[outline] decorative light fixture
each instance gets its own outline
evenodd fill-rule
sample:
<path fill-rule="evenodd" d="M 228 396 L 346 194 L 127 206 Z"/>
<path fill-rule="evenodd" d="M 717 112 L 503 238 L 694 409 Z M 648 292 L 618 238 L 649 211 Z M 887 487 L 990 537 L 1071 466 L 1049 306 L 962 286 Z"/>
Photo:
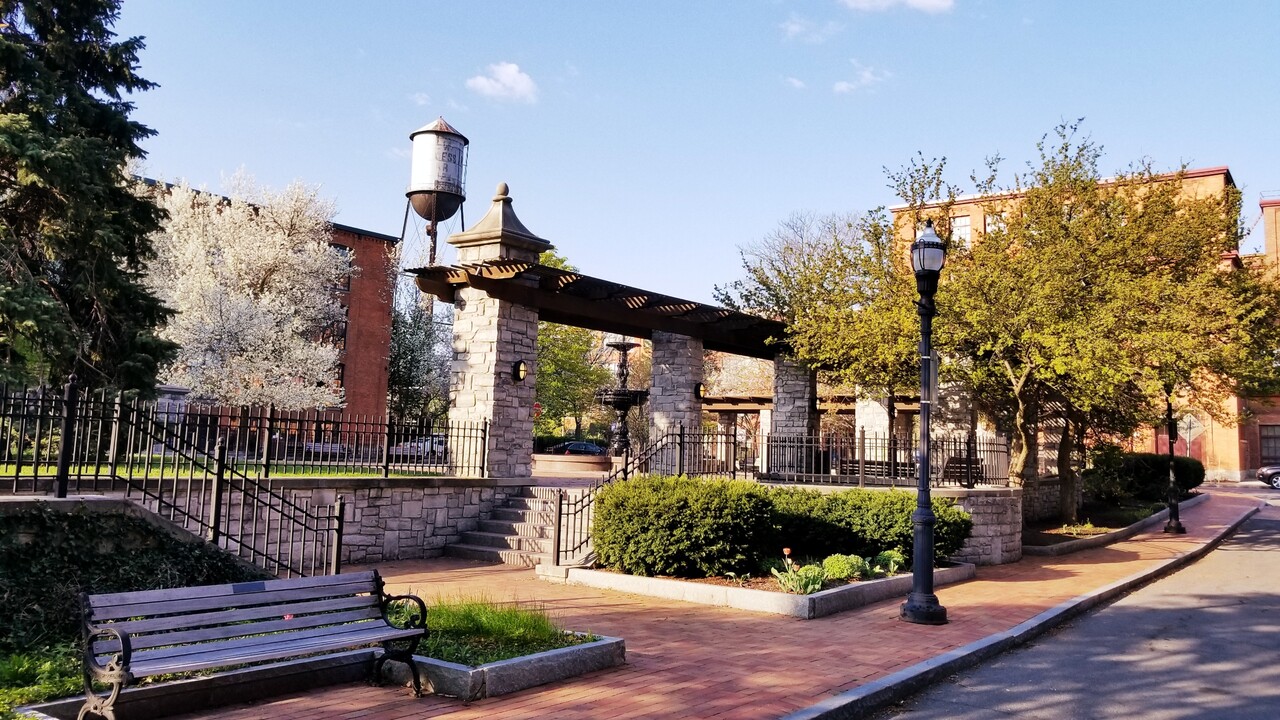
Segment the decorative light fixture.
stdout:
<path fill-rule="evenodd" d="M 518 360 L 512 366 L 512 379 L 516 382 L 522 382 L 527 377 L 528 371 L 527 364 L 522 360 Z"/>
<path fill-rule="evenodd" d="M 702 400 L 706 398 L 707 394 L 705 385 L 700 382 L 695 384 L 694 389 L 694 395 L 698 400 Z"/>
<path fill-rule="evenodd" d="M 931 340 L 932 320 L 936 313 L 934 301 L 941 269 L 945 262 L 945 246 L 935 232 L 932 221 L 927 221 L 924 230 L 911 246 L 912 265 L 920 298 L 917 305 L 921 328 L 919 351 L 921 366 L 920 435 L 917 464 L 919 469 L 917 492 L 917 507 L 912 515 L 913 537 L 912 589 L 900 610 L 900 619 L 911 623 L 938 625 L 947 623 L 946 609 L 940 604 L 934 590 L 934 528 L 936 518 L 932 510 L 929 485 L 930 467 L 930 415 L 934 373 Z"/>

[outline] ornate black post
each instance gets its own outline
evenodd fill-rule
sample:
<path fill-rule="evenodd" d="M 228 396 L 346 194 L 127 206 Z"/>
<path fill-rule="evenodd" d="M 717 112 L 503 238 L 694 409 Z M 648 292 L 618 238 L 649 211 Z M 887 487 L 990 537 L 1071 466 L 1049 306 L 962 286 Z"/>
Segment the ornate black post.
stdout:
<path fill-rule="evenodd" d="M 929 221 L 920 236 L 911 246 L 912 262 L 920 299 L 917 304 L 921 327 L 921 339 L 919 347 L 921 366 L 920 431 L 918 461 L 917 506 L 912 516 L 914 533 L 913 538 L 912 590 L 900 610 L 900 619 L 911 623 L 938 625 L 947 623 L 946 611 L 934 593 L 933 573 L 934 559 L 934 527 L 936 519 L 931 506 L 930 487 L 930 414 L 932 401 L 933 379 L 931 332 L 932 319 L 936 313 L 934 302 L 940 272 L 945 261 L 945 249 Z"/>
<path fill-rule="evenodd" d="M 1168 440 L 1169 470 L 1169 481 L 1167 493 L 1168 513 L 1168 519 L 1164 529 L 1164 533 L 1185 534 L 1186 530 L 1180 520 L 1179 500 L 1181 493 L 1176 481 L 1175 470 L 1175 444 L 1178 434 L 1171 403 L 1172 385 L 1166 385 L 1166 420 Z"/>
<path fill-rule="evenodd" d="M 627 416 L 631 408 L 644 402 L 648 396 L 648 391 L 628 389 L 629 373 L 628 355 L 631 350 L 640 347 L 638 343 L 626 341 L 609 342 L 607 346 L 615 350 L 619 354 L 618 373 L 619 386 L 615 389 L 598 391 L 596 397 L 598 401 L 613 408 L 617 414 L 614 424 L 616 428 L 611 443 L 610 453 L 615 456 L 627 456 L 630 451 L 630 439 L 627 424 Z"/>

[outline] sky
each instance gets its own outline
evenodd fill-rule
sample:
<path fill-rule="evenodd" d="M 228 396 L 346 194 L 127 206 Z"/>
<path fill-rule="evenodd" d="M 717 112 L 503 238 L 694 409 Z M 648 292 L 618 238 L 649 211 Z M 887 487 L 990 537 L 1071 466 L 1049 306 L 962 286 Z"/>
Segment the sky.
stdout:
<path fill-rule="evenodd" d="M 1084 118 L 1083 130 L 1103 148 L 1104 176 L 1147 158 L 1159 169 L 1229 166 L 1244 195 L 1245 222 L 1253 223 L 1263 193 L 1280 193 L 1280 41 L 1280 4 L 1271 0 L 730 0 L 402 2 L 124 0 L 117 34 L 145 37 L 139 73 L 160 87 L 131 97 L 135 118 L 158 133 L 144 143 L 146 175 L 217 191 L 240 169 L 272 188 L 303 181 L 338 203 L 337 223 L 404 238 L 408 266 L 424 265 L 423 221 L 405 215 L 411 132 L 442 116 L 468 139 L 466 227 L 481 219 L 499 182 L 507 183 L 520 220 L 586 274 L 686 299 L 712 303 L 714 288 L 741 277 L 740 248 L 758 242 L 792 213 L 856 213 L 895 202 L 884 175 L 916 157 L 946 158 L 948 179 L 968 192 L 986 157 L 1000 154 L 1005 182 L 1036 156 L 1035 143 L 1061 122 Z M 464 228 L 462 215 L 441 224 L 441 263 L 454 259 L 443 238 Z M 1261 232 L 1254 232 L 1242 249 L 1259 251 Z"/>

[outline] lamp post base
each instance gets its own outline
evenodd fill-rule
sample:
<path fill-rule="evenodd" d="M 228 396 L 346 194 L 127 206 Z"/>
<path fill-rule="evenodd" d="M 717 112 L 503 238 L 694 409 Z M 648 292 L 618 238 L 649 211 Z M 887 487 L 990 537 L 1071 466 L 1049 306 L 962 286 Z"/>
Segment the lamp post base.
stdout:
<path fill-rule="evenodd" d="M 936 595 L 913 593 L 908 594 L 907 601 L 902 604 L 900 610 L 900 620 L 917 624 L 936 625 L 942 625 L 948 622 L 946 609 L 940 605 Z"/>
<path fill-rule="evenodd" d="M 1180 521 L 1175 519 L 1167 522 L 1163 529 L 1163 533 L 1176 534 L 1185 534 L 1187 531 Z"/>

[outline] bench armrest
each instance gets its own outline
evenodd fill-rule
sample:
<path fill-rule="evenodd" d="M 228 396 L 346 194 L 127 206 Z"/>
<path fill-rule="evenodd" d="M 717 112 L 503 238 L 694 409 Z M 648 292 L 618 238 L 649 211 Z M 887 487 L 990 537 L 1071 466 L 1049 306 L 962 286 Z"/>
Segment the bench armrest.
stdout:
<path fill-rule="evenodd" d="M 95 680 L 111 683 L 128 683 L 132 678 L 130 669 L 132 650 L 130 637 L 128 632 L 109 626 L 86 630 L 83 660 L 86 672 Z M 100 663 L 93 649 L 95 638 L 113 635 L 120 645 L 120 650 L 112 655 L 111 659 L 105 664 Z"/>
<path fill-rule="evenodd" d="M 424 600 L 414 595 L 403 595 L 391 596 L 383 595 L 380 602 L 383 619 L 390 625 L 396 627 L 388 613 L 390 607 L 393 602 L 404 600 L 412 601 L 417 607 L 418 613 L 411 615 L 406 627 L 398 629 L 426 629 L 426 622 L 427 610 Z"/>

